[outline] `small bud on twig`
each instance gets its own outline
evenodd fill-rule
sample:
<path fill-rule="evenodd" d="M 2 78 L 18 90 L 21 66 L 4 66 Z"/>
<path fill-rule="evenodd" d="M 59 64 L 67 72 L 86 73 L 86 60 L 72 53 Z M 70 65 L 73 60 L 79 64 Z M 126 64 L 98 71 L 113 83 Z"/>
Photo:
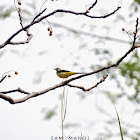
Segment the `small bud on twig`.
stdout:
<path fill-rule="evenodd" d="M 15 74 L 18 75 L 18 73 L 19 72 L 15 71 Z"/>
<path fill-rule="evenodd" d="M 90 10 L 88 9 L 87 8 L 86 13 L 89 13 Z"/>
<path fill-rule="evenodd" d="M 49 34 L 51 37 L 52 35 L 52 29 Z"/>
<path fill-rule="evenodd" d="M 50 31 L 50 27 L 48 27 L 48 31 Z"/>
<path fill-rule="evenodd" d="M 52 36 L 52 33 L 50 31 L 49 35 Z"/>
<path fill-rule="evenodd" d="M 137 43 L 136 48 L 140 47 L 140 44 L 138 44 Z"/>
<path fill-rule="evenodd" d="M 21 5 L 22 4 L 21 1 L 18 1 L 18 5 Z"/>

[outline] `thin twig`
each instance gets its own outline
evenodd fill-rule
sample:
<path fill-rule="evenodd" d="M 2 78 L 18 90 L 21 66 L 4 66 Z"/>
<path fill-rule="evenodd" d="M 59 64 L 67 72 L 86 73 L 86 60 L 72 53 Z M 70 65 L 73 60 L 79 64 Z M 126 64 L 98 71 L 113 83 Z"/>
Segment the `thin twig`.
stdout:
<path fill-rule="evenodd" d="M 84 91 L 89 91 L 94 88 L 96 87 L 104 81 L 105 81 L 105 79 L 109 76 L 107 75 L 105 76 L 98 82 L 93 86 L 89 88 L 86 89 L 82 86 L 72 85 L 68 83 L 67 86 L 78 88 Z"/>
<path fill-rule="evenodd" d="M 32 34 L 28 34 L 27 36 L 28 36 L 27 40 L 23 41 L 15 42 L 11 42 L 10 40 L 9 44 L 13 45 L 17 45 L 29 43 L 33 36 Z"/>
<path fill-rule="evenodd" d="M 36 16 L 34 18 L 31 23 L 32 23 L 40 16 L 45 12 L 47 8 L 43 9 L 45 10 L 41 10 L 43 11 L 41 12 Z"/>
<path fill-rule="evenodd" d="M 20 88 L 16 89 L 7 91 L 0 92 L 3 94 L 6 94 L 16 92 L 18 92 L 29 95 L 30 93 Z"/>
<path fill-rule="evenodd" d="M 21 13 L 21 9 L 19 8 L 18 7 L 18 12 L 20 23 L 20 24 L 23 29 L 22 18 Z"/>
<path fill-rule="evenodd" d="M 90 10 L 97 4 L 97 0 L 87 9 Z"/>
<path fill-rule="evenodd" d="M 0 81 L 0 84 L 7 76 L 8 75 L 4 75 L 4 77 L 3 75 Z"/>

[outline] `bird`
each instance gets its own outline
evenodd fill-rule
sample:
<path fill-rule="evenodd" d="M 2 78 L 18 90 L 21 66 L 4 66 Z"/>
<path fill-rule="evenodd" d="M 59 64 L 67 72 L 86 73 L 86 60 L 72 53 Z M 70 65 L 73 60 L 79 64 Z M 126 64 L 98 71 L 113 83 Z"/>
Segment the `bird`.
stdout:
<path fill-rule="evenodd" d="M 56 75 L 57 73 L 58 77 L 63 78 L 68 78 L 70 76 L 77 74 L 85 74 L 87 73 L 74 72 L 66 70 L 61 69 L 59 68 L 55 68 L 56 72 Z"/>

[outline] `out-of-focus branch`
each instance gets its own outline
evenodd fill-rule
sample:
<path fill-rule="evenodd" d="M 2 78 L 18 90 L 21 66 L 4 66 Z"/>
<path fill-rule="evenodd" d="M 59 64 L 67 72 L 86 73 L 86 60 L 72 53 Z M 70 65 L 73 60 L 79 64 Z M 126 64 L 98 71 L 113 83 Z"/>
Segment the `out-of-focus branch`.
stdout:
<path fill-rule="evenodd" d="M 90 32 L 86 32 L 81 30 L 75 29 L 71 27 L 66 26 L 62 24 L 51 22 L 52 25 L 58 27 L 58 28 L 62 28 L 67 30 L 71 32 L 78 33 L 80 35 L 90 36 L 90 37 L 102 39 L 110 41 L 115 41 L 116 42 L 130 44 L 130 41 L 127 41 L 125 40 L 112 37 L 104 36 L 95 34 Z"/>

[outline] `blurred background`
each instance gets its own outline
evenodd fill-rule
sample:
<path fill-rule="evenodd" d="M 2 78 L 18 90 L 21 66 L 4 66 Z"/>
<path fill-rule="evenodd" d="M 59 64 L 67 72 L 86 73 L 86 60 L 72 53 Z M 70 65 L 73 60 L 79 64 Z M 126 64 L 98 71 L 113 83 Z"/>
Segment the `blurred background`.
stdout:
<path fill-rule="evenodd" d="M 31 27 L 29 31 L 34 35 L 29 44 L 19 45 L 8 45 L 0 50 L 0 62 L 1 66 L 0 73 L 1 77 L 6 72 L 12 70 L 18 71 L 19 75 L 14 75 L 14 73 L 10 73 L 11 77 L 4 80 L 0 85 L 0 91 L 5 91 L 18 88 L 19 87 L 29 92 L 40 91 L 59 83 L 63 80 L 56 76 L 56 72 L 53 69 L 57 67 L 78 72 L 90 72 L 114 63 L 126 53 L 131 48 L 133 37 L 133 32 L 135 29 L 136 19 L 139 15 L 140 9 L 139 10 L 140 0 L 103 0 L 105 1 L 98 0 L 96 6 L 90 10 L 90 15 L 97 16 L 102 16 L 110 13 L 121 6 L 121 9 L 111 16 L 103 19 L 90 18 L 83 16 L 78 16 L 66 13 L 58 13 L 49 17 L 41 22 Z M 114 103 L 117 109 L 121 123 L 124 139 L 129 140 L 138 140 L 140 136 L 140 87 L 140 49 L 135 49 L 117 68 L 113 68 L 72 82 L 72 84 L 82 86 L 88 88 L 99 82 L 104 75 L 109 74 L 108 78 L 96 88 L 88 92 L 84 92 L 79 89 L 66 87 L 67 99 L 67 108 L 66 117 L 64 123 L 64 135 L 78 138 L 82 134 L 86 139 L 95 140 L 117 140 L 121 138 L 119 130 L 119 125 L 116 112 L 113 103 Z M 0 136 L 2 140 L 7 140 L 11 139 L 18 140 L 23 140 L 27 139 L 34 140 L 59 140 L 62 135 L 61 120 L 61 105 L 63 94 L 63 87 L 37 97 L 30 99 L 23 103 L 12 105 L 0 98 Z M 95 1 L 91 0 L 49 0 L 42 6 L 44 0 L 21 0 L 21 5 L 15 0 L 16 8 L 20 7 L 24 26 L 30 23 L 40 10 L 47 9 L 42 16 L 47 14 L 57 9 L 63 9 L 78 12 L 84 12 Z M 15 8 L 14 0 L 5 0 L 0 2 L 0 45 L 14 33 L 21 28 L 18 14 Z M 12 40 L 14 41 L 27 40 L 24 32 Z M 16 99 L 26 96 L 20 93 L 11 93 L 8 95 Z M 52 36 L 49 36 L 48 28 L 50 24 L 53 32 Z M 129 35 L 122 31 L 122 27 L 129 31 Z M 51 23 L 48 25 L 47 19 Z"/>

